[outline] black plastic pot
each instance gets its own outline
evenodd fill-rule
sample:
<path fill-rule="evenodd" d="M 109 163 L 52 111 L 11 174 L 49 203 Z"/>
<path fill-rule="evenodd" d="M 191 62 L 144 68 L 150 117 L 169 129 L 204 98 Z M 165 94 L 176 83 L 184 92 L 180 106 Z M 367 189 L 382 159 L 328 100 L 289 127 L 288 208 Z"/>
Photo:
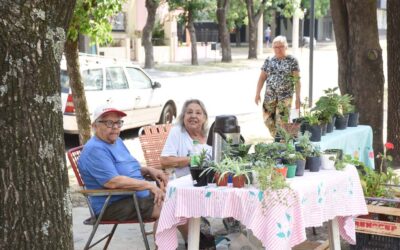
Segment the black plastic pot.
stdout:
<path fill-rule="evenodd" d="M 317 142 L 321 141 L 322 130 L 320 125 L 309 125 L 307 129 L 311 134 L 310 141 L 315 142 Z"/>
<path fill-rule="evenodd" d="M 327 131 L 325 132 L 329 133 L 333 132 L 334 126 L 336 119 L 335 115 L 334 117 L 333 117 L 331 122 L 327 124 Z"/>
<path fill-rule="evenodd" d="M 200 177 L 201 173 L 205 170 L 205 168 L 199 167 L 190 167 L 190 172 L 193 180 L 197 182 L 193 185 L 196 186 L 207 186 L 208 182 L 208 177 L 209 173 L 205 174 L 204 174 L 201 176 Z"/>
<path fill-rule="evenodd" d="M 303 176 L 304 174 L 305 167 L 306 161 L 307 160 L 297 160 L 296 162 L 296 166 L 297 166 L 295 175 L 298 176 Z"/>
<path fill-rule="evenodd" d="M 324 136 L 326 135 L 327 131 L 327 123 L 322 124 L 320 125 L 321 127 L 321 135 Z"/>
<path fill-rule="evenodd" d="M 359 112 L 355 112 L 353 113 L 349 113 L 348 126 L 349 127 L 357 127 L 359 123 Z"/>
<path fill-rule="evenodd" d="M 348 122 L 349 114 L 346 114 L 342 116 L 337 116 L 336 119 L 335 124 L 335 128 L 338 130 L 343 130 L 347 128 L 348 124 Z"/>
<path fill-rule="evenodd" d="M 311 157 L 307 156 L 306 159 L 306 166 L 305 168 L 310 170 L 310 172 L 318 172 L 320 170 L 321 162 L 321 157 L 319 156 L 315 156 Z"/>

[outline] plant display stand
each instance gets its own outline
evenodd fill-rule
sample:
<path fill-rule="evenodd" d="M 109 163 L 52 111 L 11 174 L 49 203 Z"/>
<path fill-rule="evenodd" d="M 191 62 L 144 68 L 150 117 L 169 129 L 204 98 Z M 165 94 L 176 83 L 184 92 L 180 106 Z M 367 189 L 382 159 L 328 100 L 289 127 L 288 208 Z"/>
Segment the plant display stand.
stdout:
<path fill-rule="evenodd" d="M 400 250 L 400 207 L 400 199 L 370 198 L 366 198 L 367 203 L 374 203 L 366 205 L 368 206 L 369 215 L 355 218 L 356 230 L 356 245 L 352 245 L 350 249 L 355 250 L 385 249 L 396 250 Z"/>

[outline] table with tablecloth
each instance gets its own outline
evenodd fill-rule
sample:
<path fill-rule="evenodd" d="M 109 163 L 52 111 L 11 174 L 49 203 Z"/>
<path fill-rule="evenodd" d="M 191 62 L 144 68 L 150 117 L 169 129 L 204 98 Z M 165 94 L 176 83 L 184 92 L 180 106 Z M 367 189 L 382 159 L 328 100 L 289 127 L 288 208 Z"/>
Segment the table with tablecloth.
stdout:
<path fill-rule="evenodd" d="M 348 154 L 353 157 L 357 157 L 360 161 L 364 162 L 368 167 L 374 168 L 373 136 L 373 132 L 371 127 L 366 125 L 359 125 L 356 127 L 349 127 L 343 130 L 335 130 L 331 133 L 327 133 L 326 135 L 322 137 L 320 142 L 316 142 L 315 144 L 319 145 L 321 150 L 332 149 L 342 149 L 344 154 Z"/>
<path fill-rule="evenodd" d="M 348 165 L 344 171 L 328 170 L 322 170 L 318 172 L 305 172 L 304 176 L 286 179 L 292 188 L 273 192 L 263 192 L 252 186 L 244 188 L 218 187 L 193 187 L 191 176 L 185 176 L 172 181 L 168 184 L 166 198 L 161 213 L 156 234 L 156 243 L 159 250 L 168 249 L 166 250 L 176 249 L 178 245 L 177 234 L 177 226 L 202 217 L 226 218 L 231 217 L 241 221 L 262 243 L 266 249 L 288 249 L 306 240 L 306 227 L 321 226 L 323 222 L 333 220 L 337 222 L 340 235 L 349 242 L 355 244 L 355 226 L 353 217 L 359 215 L 368 213 L 357 171 L 354 166 Z M 199 229 L 197 225 L 188 230 Z"/>

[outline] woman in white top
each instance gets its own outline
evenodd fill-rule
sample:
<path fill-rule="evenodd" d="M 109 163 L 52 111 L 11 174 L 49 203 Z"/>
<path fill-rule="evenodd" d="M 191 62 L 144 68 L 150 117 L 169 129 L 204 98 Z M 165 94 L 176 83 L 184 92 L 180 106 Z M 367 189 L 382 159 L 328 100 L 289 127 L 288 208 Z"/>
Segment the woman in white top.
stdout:
<path fill-rule="evenodd" d="M 175 168 L 175 174 L 177 178 L 185 175 L 190 174 L 189 166 L 190 162 L 190 156 L 193 146 L 193 141 L 196 140 L 200 143 L 201 147 L 207 150 L 210 157 L 212 150 L 211 146 L 207 145 L 208 119 L 208 115 L 204 105 L 200 100 L 194 99 L 190 99 L 185 102 L 178 118 L 178 123 L 170 131 L 162 152 L 161 155 L 160 161 L 162 168 L 166 169 L 171 168 Z"/>

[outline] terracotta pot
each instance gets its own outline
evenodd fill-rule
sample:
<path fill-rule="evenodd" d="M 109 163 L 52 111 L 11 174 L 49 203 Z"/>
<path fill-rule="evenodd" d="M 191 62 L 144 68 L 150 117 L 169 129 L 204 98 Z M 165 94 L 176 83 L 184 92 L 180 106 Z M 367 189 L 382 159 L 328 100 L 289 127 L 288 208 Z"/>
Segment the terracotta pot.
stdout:
<path fill-rule="evenodd" d="M 232 177 L 233 187 L 241 188 L 245 186 L 246 178 L 244 175 L 240 175 L 238 176 L 234 176 Z"/>
<path fill-rule="evenodd" d="M 282 175 L 286 178 L 287 172 L 287 167 L 282 167 L 284 168 L 274 168 L 276 172 L 280 173 Z"/>
<path fill-rule="evenodd" d="M 225 174 L 221 180 L 220 177 L 220 173 L 215 173 L 214 177 L 215 181 L 215 182 L 217 185 L 218 186 L 227 186 L 228 182 L 228 174 Z"/>

